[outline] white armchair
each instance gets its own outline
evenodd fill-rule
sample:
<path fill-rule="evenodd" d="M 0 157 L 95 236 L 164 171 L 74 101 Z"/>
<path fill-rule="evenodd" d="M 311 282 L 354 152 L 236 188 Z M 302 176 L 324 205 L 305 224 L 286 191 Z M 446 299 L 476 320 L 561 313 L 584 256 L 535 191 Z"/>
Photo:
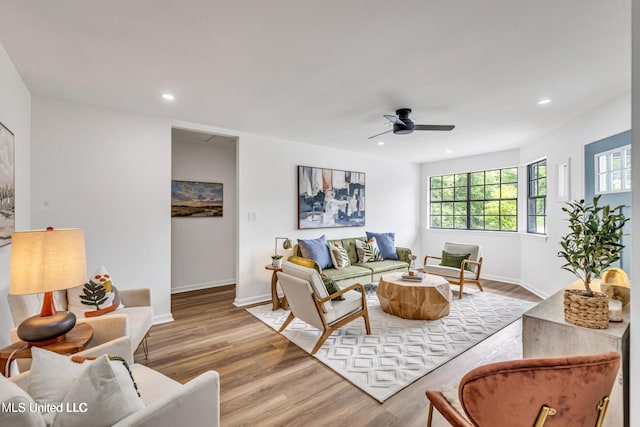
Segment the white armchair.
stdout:
<path fill-rule="evenodd" d="M 291 312 L 279 330 L 280 333 L 289 325 L 294 318 L 298 318 L 322 331 L 321 335 L 310 354 L 315 354 L 333 331 L 358 318 L 363 317 L 367 334 L 371 334 L 364 286 L 360 284 L 355 284 L 329 295 L 319 273 L 314 269 L 305 267 L 286 261 L 283 265 L 283 271 L 277 273 L 281 286 L 289 305 Z M 338 296 L 345 296 L 343 301 L 331 301 Z M 353 290 L 357 288 L 361 289 L 359 293 Z"/>
<path fill-rule="evenodd" d="M 132 347 L 129 352 L 133 353 L 138 347 L 142 346 L 146 357 L 148 354 L 147 337 L 153 321 L 153 311 L 149 289 L 144 288 L 131 290 L 120 290 L 119 294 L 124 308 L 96 317 L 77 317 L 77 323 L 84 322 L 90 324 L 93 328 L 93 337 L 87 348 L 95 347 L 120 337 L 125 336 L 130 338 L 129 343 Z M 38 314 L 42 305 L 42 294 L 18 295 L 8 294 L 8 303 L 15 327 L 9 331 L 11 343 L 19 340 L 17 333 L 17 326 L 26 318 Z M 54 293 L 55 307 L 60 310 L 67 310 L 67 300 L 66 291 L 58 291 Z M 23 361 L 18 361 L 21 371 L 29 367 Z"/>
<path fill-rule="evenodd" d="M 74 356 L 98 356 L 104 354 L 114 354 L 122 356 L 128 363 L 134 380 L 145 406 L 116 423 L 114 427 L 172 427 L 182 425 L 193 427 L 218 427 L 220 423 L 220 395 L 219 374 L 214 371 L 206 371 L 185 384 L 181 384 L 152 369 L 142 365 L 133 363 L 133 356 L 130 351 L 132 346 L 128 337 L 121 337 L 107 343 L 78 353 Z M 29 376 L 31 372 L 27 371 L 8 379 L 28 392 Z"/>
<path fill-rule="evenodd" d="M 444 242 L 443 253 L 459 255 L 468 255 L 466 259 L 462 259 L 459 266 L 443 265 L 444 263 L 435 264 L 433 261 L 438 260 L 443 261 L 443 257 L 439 256 L 427 255 L 424 260 L 424 272 L 435 275 L 441 276 L 448 280 L 450 284 L 459 285 L 459 298 L 462 298 L 464 283 L 473 283 L 482 291 L 484 290 L 480 281 L 480 275 L 483 259 L 481 255 L 481 247 L 477 245 L 462 243 Z"/>

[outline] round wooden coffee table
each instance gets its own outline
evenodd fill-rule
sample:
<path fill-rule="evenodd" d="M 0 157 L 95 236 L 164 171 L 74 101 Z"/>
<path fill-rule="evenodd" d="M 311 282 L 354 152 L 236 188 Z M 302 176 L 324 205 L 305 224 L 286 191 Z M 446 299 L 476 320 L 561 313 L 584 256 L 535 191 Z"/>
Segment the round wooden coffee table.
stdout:
<path fill-rule="evenodd" d="M 382 309 L 386 312 L 406 319 L 421 320 L 434 320 L 445 316 L 449 314 L 451 295 L 451 290 L 449 282 L 441 276 L 425 274 L 421 281 L 403 279 L 401 271 L 383 275 L 379 281 L 378 287 L 376 292 Z"/>

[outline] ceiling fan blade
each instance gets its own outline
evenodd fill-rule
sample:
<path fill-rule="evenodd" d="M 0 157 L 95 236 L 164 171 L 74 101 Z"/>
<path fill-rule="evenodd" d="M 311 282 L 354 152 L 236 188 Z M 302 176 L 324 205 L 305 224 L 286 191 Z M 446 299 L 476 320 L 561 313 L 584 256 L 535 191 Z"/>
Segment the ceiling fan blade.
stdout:
<path fill-rule="evenodd" d="M 389 129 L 391 130 L 388 130 L 384 132 L 368 137 L 367 139 L 371 139 L 379 136 L 393 131 L 393 129 Z"/>
<path fill-rule="evenodd" d="M 450 131 L 454 129 L 456 127 L 453 125 L 422 125 L 416 124 L 414 130 L 438 131 Z"/>
<path fill-rule="evenodd" d="M 404 125 L 406 124 L 396 116 L 390 115 L 384 115 L 385 120 L 386 119 L 393 124 L 397 124 Z"/>

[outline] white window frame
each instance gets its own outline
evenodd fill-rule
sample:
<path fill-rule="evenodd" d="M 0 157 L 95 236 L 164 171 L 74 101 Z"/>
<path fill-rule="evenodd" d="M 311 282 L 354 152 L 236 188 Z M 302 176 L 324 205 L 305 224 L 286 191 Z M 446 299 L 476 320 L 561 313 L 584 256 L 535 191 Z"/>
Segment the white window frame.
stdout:
<path fill-rule="evenodd" d="M 629 187 L 626 187 L 626 182 L 625 175 L 627 171 L 631 174 L 631 163 L 627 164 L 626 155 L 626 151 L 631 149 L 631 145 L 626 145 L 624 146 L 594 154 L 594 176 L 595 194 L 605 194 L 627 192 L 631 191 L 631 179 L 629 183 Z M 600 158 L 606 155 L 606 162 L 608 167 L 611 168 L 611 158 L 613 153 L 620 153 L 621 157 L 621 168 L 616 170 L 610 169 L 603 171 L 600 170 Z M 620 172 L 622 184 L 620 190 L 615 190 L 610 187 L 613 180 L 612 175 L 615 172 Z M 606 176 L 606 188 L 603 190 L 600 185 L 600 179 L 602 175 Z"/>

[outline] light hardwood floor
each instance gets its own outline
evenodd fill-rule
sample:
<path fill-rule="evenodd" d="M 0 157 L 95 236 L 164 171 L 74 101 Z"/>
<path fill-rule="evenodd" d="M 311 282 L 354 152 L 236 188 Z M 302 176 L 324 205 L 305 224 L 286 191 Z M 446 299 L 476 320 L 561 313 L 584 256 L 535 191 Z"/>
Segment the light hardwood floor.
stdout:
<path fill-rule="evenodd" d="M 223 427 L 250 426 L 382 426 L 425 426 L 428 401 L 425 396 L 425 390 L 450 383 L 474 367 L 495 361 L 521 357 L 521 321 L 516 322 L 425 376 L 381 404 L 376 401 L 248 313 L 245 309 L 233 306 L 235 287 L 231 285 L 205 290 L 174 294 L 172 300 L 172 311 L 175 322 L 154 326 L 149 337 L 149 359 L 145 360 L 141 350 L 136 355 L 136 361 L 155 369 L 182 383 L 209 369 L 218 371 L 221 378 L 221 422 Z M 485 291 L 538 302 L 539 298 L 518 286 L 499 282 L 484 281 Z M 448 425 L 437 413 L 433 427 Z"/>

